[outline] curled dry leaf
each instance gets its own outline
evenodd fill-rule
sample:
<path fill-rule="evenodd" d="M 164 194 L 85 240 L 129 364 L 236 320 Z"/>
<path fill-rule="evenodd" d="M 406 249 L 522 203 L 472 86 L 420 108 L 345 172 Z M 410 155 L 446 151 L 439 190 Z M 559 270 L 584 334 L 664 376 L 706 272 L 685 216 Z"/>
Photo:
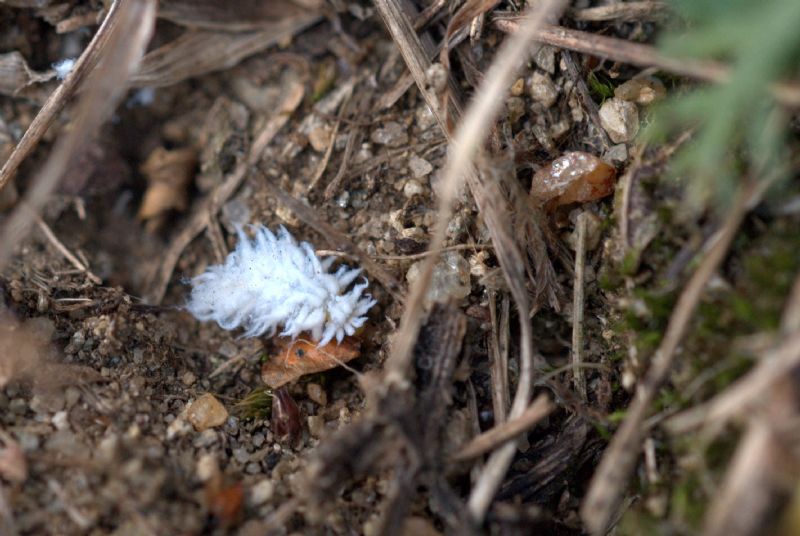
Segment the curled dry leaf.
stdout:
<path fill-rule="evenodd" d="M 0 55 L 0 94 L 8 96 L 16 96 L 21 91 L 32 84 L 49 81 L 55 77 L 55 72 L 37 72 L 30 68 L 22 55 L 18 51 L 14 51 Z"/>
<path fill-rule="evenodd" d="M 566 153 L 535 173 L 533 179 L 530 193 L 533 198 L 543 203 L 550 211 L 558 206 L 574 203 L 585 203 L 599 199 L 612 193 L 615 185 L 616 169 L 599 158 L 588 153 L 574 151 Z"/>
<path fill-rule="evenodd" d="M 296 402 L 288 391 L 286 387 L 281 387 L 275 391 L 272 402 L 271 423 L 271 429 L 280 440 L 287 440 L 291 443 L 296 442 L 299 438 L 302 430 L 302 426 L 300 410 Z"/>
<path fill-rule="evenodd" d="M 359 355 L 359 343 L 352 337 L 346 337 L 340 344 L 332 343 L 319 347 L 308 341 L 299 339 L 288 343 L 283 346 L 278 356 L 270 358 L 262 367 L 261 374 L 263 382 L 272 389 L 277 389 L 305 375 L 320 372 L 334 368 L 353 359 Z"/>
<path fill-rule="evenodd" d="M 139 219 L 148 220 L 160 215 L 169 210 L 175 210 L 182 211 L 186 209 L 188 198 L 187 190 L 194 176 L 197 158 L 196 150 L 189 148 L 170 150 L 159 147 L 150 154 L 140 169 L 148 181 L 148 187 L 144 195 L 138 214 Z"/>

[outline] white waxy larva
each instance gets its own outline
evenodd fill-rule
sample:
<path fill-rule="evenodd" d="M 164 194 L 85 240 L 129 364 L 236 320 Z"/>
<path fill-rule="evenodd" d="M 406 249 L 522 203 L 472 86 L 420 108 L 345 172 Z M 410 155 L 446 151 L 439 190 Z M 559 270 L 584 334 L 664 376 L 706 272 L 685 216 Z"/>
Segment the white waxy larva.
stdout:
<path fill-rule="evenodd" d="M 198 320 L 213 320 L 225 329 L 244 328 L 244 337 L 273 336 L 281 326 L 280 335 L 294 338 L 307 331 L 322 347 L 334 338 L 339 342 L 347 335 L 351 335 L 366 322 L 366 312 L 377 302 L 368 294 L 363 294 L 368 285 L 366 279 L 348 289 L 362 271 L 341 266 L 333 272 L 329 272 L 334 258 L 320 260 L 308 242 L 298 243 L 284 227 L 280 227 L 277 236 L 264 226 L 255 226 L 255 237 L 251 240 L 238 228 L 239 241 L 234 251 L 230 253 L 223 264 L 209 267 L 205 272 L 191 280 L 192 290 L 186 307 Z"/>

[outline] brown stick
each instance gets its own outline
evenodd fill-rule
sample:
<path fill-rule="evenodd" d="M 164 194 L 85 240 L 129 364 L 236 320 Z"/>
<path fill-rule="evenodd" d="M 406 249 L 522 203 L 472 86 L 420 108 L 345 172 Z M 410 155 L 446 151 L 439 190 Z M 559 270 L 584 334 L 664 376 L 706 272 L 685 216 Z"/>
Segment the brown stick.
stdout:
<path fill-rule="evenodd" d="M 457 452 L 453 458 L 455 462 L 465 461 L 474 458 L 491 451 L 513 439 L 523 432 L 531 428 L 555 408 L 546 395 L 542 394 L 521 414 L 516 418 L 498 425 L 474 438 Z"/>

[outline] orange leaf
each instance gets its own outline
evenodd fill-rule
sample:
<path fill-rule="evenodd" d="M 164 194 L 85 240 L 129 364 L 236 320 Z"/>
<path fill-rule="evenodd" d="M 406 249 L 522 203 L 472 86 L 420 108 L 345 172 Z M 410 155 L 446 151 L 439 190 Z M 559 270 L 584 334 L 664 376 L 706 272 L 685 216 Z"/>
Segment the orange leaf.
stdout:
<path fill-rule="evenodd" d="M 293 381 L 305 375 L 329 370 L 349 361 L 360 355 L 357 339 L 347 337 L 339 344 L 332 342 L 322 347 L 317 347 L 314 343 L 303 340 L 297 340 L 290 342 L 283 347 L 279 355 L 271 358 L 262 367 L 261 374 L 263 382 L 272 389 L 276 389 Z"/>

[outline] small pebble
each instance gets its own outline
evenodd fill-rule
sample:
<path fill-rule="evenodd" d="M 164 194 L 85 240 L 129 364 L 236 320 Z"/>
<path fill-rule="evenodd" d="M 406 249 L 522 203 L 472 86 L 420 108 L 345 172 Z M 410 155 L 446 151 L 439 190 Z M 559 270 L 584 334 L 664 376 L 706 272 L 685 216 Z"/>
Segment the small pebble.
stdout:
<path fill-rule="evenodd" d="M 196 475 L 199 481 L 204 482 L 208 481 L 218 473 L 219 473 L 219 468 L 215 456 L 210 453 L 204 453 L 199 458 L 196 465 Z"/>
<path fill-rule="evenodd" d="M 317 404 L 323 407 L 327 405 L 327 395 L 325 391 L 322 386 L 317 383 L 311 383 L 308 384 L 306 389 L 308 397 Z"/>
<path fill-rule="evenodd" d="M 510 90 L 510 94 L 515 97 L 519 97 L 524 93 L 525 83 L 523 78 L 518 78 L 512 85 Z"/>
<path fill-rule="evenodd" d="M 265 441 L 265 437 L 262 433 L 257 433 L 252 436 L 251 440 L 253 445 L 257 448 L 261 447 L 264 443 Z"/>
<path fill-rule="evenodd" d="M 603 160 L 610 162 L 620 163 L 624 163 L 628 157 L 627 146 L 624 144 L 616 144 L 618 145 L 611 146 L 606 152 L 603 157 Z"/>
<path fill-rule="evenodd" d="M 330 143 L 331 139 L 331 129 L 326 125 L 321 125 L 310 132 L 308 136 L 309 143 L 315 151 L 322 152 L 326 150 Z"/>
<path fill-rule="evenodd" d="M 615 143 L 624 143 L 633 139 L 639 131 L 639 120 L 637 107 L 633 103 L 616 98 L 606 99 L 599 111 L 600 121 L 602 126 L 606 131 L 611 139 Z"/>
<path fill-rule="evenodd" d="M 426 307 L 430 307 L 433 303 L 445 303 L 452 299 L 460 300 L 468 296 L 471 290 L 470 277 L 470 267 L 468 261 L 456 251 L 449 251 L 442 254 L 442 259 L 435 265 L 431 281 L 424 300 Z M 420 275 L 422 260 L 411 265 L 406 275 L 406 280 L 412 284 Z"/>
<path fill-rule="evenodd" d="M 643 78 L 636 78 L 625 82 L 616 88 L 614 92 L 614 97 L 627 101 L 633 102 L 642 105 L 647 105 L 663 98 L 666 94 L 666 90 L 663 83 L 655 77 L 645 77 Z"/>
<path fill-rule="evenodd" d="M 181 380 L 184 385 L 189 386 L 193 385 L 194 384 L 196 380 L 196 376 L 193 372 L 189 371 L 187 371 L 181 376 Z"/>
<path fill-rule="evenodd" d="M 307 418 L 308 428 L 311 435 L 316 438 L 320 438 L 324 435 L 325 431 L 325 422 L 323 417 L 318 415 L 310 416 Z"/>
<path fill-rule="evenodd" d="M 548 108 L 556 102 L 558 95 L 558 90 L 549 75 L 538 72 L 534 72 L 530 79 L 530 95 L 533 100 L 541 103 Z"/>
<path fill-rule="evenodd" d="M 252 506 L 258 506 L 267 502 L 274 496 L 275 485 L 270 479 L 264 479 L 252 486 L 249 491 L 249 501 Z"/>
<path fill-rule="evenodd" d="M 240 464 L 244 464 L 248 462 L 250 456 L 246 449 L 242 448 L 234 449 L 232 453 L 235 460 Z"/>
<path fill-rule="evenodd" d="M 413 177 L 418 179 L 428 175 L 433 171 L 433 166 L 426 160 L 415 155 L 413 155 L 409 158 L 408 165 Z"/>
<path fill-rule="evenodd" d="M 210 428 L 222 425 L 228 419 L 228 412 L 224 406 L 210 393 L 206 393 L 194 401 L 187 409 L 187 420 L 194 426 L 196 430 L 202 432 Z"/>
<path fill-rule="evenodd" d="M 408 198 L 412 198 L 416 195 L 423 195 L 424 190 L 420 182 L 415 179 L 409 179 L 405 184 L 403 188 L 404 195 Z"/>
<path fill-rule="evenodd" d="M 404 126 L 397 122 L 387 122 L 384 126 L 373 131 L 370 138 L 373 143 L 390 147 L 399 147 L 408 143 L 408 135 Z"/>
<path fill-rule="evenodd" d="M 65 430 L 69 428 L 68 416 L 66 411 L 57 411 L 53 416 L 51 420 L 52 423 L 57 430 Z"/>
<path fill-rule="evenodd" d="M 245 468 L 245 472 L 248 474 L 256 474 L 260 472 L 261 468 L 259 464 L 255 462 L 250 462 Z"/>

